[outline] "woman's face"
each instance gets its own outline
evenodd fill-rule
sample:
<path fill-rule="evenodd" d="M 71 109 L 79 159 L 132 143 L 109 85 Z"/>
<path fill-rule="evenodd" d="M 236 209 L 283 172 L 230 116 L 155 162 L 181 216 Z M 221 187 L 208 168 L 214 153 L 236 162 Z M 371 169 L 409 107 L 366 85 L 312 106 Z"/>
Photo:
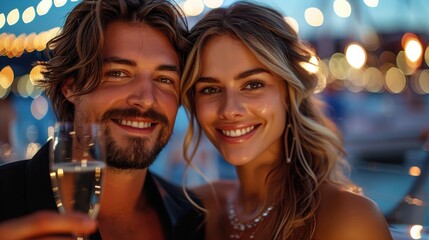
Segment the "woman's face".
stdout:
<path fill-rule="evenodd" d="M 237 166 L 244 165 L 256 159 L 269 162 L 276 161 L 282 158 L 282 139 L 286 122 L 285 89 L 284 82 L 270 72 L 252 53 L 242 42 L 228 35 L 222 35 L 208 41 L 202 53 L 202 73 L 195 86 L 196 100 L 196 117 L 206 135 L 229 163 Z"/>

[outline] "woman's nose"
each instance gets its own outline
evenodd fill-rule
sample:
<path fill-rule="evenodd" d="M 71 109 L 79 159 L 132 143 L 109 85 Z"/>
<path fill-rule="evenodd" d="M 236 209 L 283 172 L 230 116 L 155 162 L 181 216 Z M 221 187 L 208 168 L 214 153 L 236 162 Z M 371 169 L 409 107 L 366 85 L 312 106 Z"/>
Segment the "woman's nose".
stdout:
<path fill-rule="evenodd" d="M 224 99 L 222 101 L 219 111 L 219 116 L 221 119 L 228 120 L 234 120 L 243 116 L 245 111 L 245 108 L 243 107 L 243 103 L 237 93 L 233 92 L 228 92 L 224 95 Z"/>

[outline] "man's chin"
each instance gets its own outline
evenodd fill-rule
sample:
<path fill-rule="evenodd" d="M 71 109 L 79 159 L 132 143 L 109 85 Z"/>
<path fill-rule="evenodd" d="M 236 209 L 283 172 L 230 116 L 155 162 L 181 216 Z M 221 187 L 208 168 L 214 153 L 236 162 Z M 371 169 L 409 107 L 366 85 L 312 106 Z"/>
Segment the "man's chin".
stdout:
<path fill-rule="evenodd" d="M 125 170 L 136 170 L 148 168 L 155 160 L 162 149 L 163 145 L 159 144 L 155 144 L 155 146 L 148 147 L 148 142 L 141 139 L 135 139 L 132 141 L 130 141 L 128 147 L 124 148 L 121 148 L 114 143 L 110 142 L 108 145 L 108 155 L 106 161 L 108 166 L 112 168 L 120 169 Z"/>

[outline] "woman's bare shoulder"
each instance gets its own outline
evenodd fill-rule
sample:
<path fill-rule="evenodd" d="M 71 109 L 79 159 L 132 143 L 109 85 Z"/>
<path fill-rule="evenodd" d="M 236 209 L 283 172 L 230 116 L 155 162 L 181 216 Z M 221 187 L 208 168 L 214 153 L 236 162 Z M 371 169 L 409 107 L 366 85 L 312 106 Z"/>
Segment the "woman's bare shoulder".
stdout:
<path fill-rule="evenodd" d="M 327 239 L 331 240 L 338 239 L 363 240 L 388 240 L 392 239 L 388 227 L 387 223 L 382 213 L 376 203 L 370 199 L 362 195 L 335 186 L 331 184 L 323 184 L 321 187 L 322 200 L 317 213 L 317 222 L 316 239 Z"/>

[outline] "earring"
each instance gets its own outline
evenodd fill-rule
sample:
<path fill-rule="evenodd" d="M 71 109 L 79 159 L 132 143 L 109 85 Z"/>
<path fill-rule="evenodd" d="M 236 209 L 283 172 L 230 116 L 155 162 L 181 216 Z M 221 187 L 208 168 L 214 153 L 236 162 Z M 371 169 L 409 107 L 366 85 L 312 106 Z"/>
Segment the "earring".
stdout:
<path fill-rule="evenodd" d="M 289 123 L 287 126 L 285 134 L 286 142 L 285 141 L 286 149 L 286 159 L 287 163 L 290 163 L 292 159 L 291 159 L 292 157 L 295 144 L 295 137 L 292 136 L 292 142 L 290 150 L 290 155 L 289 152 L 289 147 L 287 141 L 288 143 L 289 135 L 289 131 L 292 127 L 293 126 Z M 291 133 L 293 136 L 293 132 L 291 129 Z"/>

